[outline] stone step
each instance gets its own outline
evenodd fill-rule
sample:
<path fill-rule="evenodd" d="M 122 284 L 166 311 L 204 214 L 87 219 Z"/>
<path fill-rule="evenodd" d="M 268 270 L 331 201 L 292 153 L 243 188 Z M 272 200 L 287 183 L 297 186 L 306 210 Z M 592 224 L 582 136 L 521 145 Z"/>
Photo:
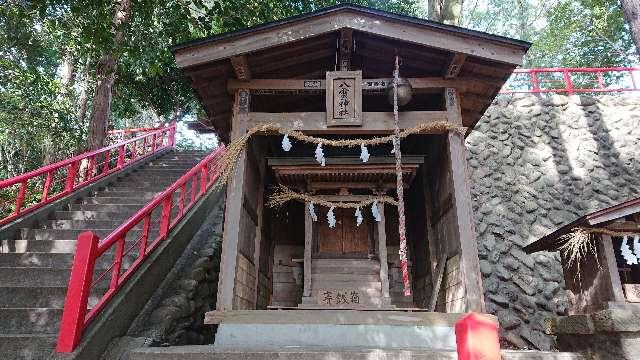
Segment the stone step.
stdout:
<path fill-rule="evenodd" d="M 0 267 L 22 268 L 44 268 L 67 269 L 71 269 L 74 255 L 72 252 L 68 253 L 32 252 L 26 252 L 24 253 L 0 253 Z M 115 251 L 115 247 L 113 247 L 97 260 L 96 268 L 101 269 L 105 269 L 112 265 L 112 256 L 110 256 Z M 127 267 L 134 261 L 137 254 L 137 249 L 133 249 L 131 253 L 123 256 L 123 265 Z M 125 250 L 134 245 L 135 241 L 125 242 Z"/>
<path fill-rule="evenodd" d="M 366 266 L 360 266 L 354 267 L 346 265 L 344 266 L 334 266 L 315 264 L 314 265 L 312 261 L 312 274 L 316 275 L 325 274 L 343 274 L 366 275 L 375 275 L 379 277 L 380 269 L 379 263 L 377 266 L 373 264 Z"/>
<path fill-rule="evenodd" d="M 0 308 L 0 333 L 5 334 L 46 334 L 57 335 L 59 327 L 59 323 L 62 313 L 62 308 Z"/>
<path fill-rule="evenodd" d="M 57 339 L 57 335 L 49 334 L 0 334 L 0 353 L 3 359 L 10 360 L 50 360 L 54 358 L 53 354 Z"/>
<path fill-rule="evenodd" d="M 27 253 L 42 253 L 65 254 L 67 253 L 74 254 L 77 239 L 49 240 L 42 240 L 26 239 L 24 240 L 2 240 L 0 243 L 0 251 L 4 253 L 16 253 L 20 254 Z M 126 246 L 130 246 L 134 242 L 138 240 L 136 236 L 131 235 L 127 237 Z"/>
<path fill-rule="evenodd" d="M 294 348 L 275 351 L 215 351 L 212 345 L 191 345 L 189 346 L 154 347 L 134 349 L 131 353 L 129 360 L 180 360 L 184 359 L 195 360 L 302 360 L 417 360 L 458 360 L 456 351 L 434 350 L 414 350 L 410 349 L 400 350 L 370 349 L 330 349 Z M 502 355 L 503 360 L 586 360 L 582 355 L 571 353 L 528 351 L 519 351 L 503 350 Z"/>
<path fill-rule="evenodd" d="M 2 286 L 0 289 L 0 308 L 18 308 L 22 307 L 29 308 L 63 308 L 67 290 L 66 286 L 57 286 L 35 287 L 20 286 L 14 287 Z M 89 307 L 93 306 L 100 298 L 94 294 L 89 299 Z M 97 291 L 102 294 L 105 289 L 98 289 Z"/>
<path fill-rule="evenodd" d="M 53 214 L 56 221 L 65 220 L 85 221 L 106 220 L 117 220 L 121 222 L 131 217 L 137 211 L 122 211 L 116 212 L 98 211 L 94 211 L 74 210 L 72 211 L 57 211 Z M 153 218 L 157 218 L 160 216 L 154 214 Z"/>
<path fill-rule="evenodd" d="M 138 205 L 140 209 L 144 205 L 148 203 L 150 199 L 135 198 L 125 197 L 118 197 L 114 196 L 110 197 L 104 196 L 98 197 L 89 197 L 78 200 L 78 203 L 83 204 L 111 205 Z"/>
<path fill-rule="evenodd" d="M 80 229 L 21 229 L 21 240 L 76 240 L 80 232 L 87 231 Z M 115 228 L 94 228 L 90 229 L 101 238 L 105 237 L 112 232 Z M 127 232 L 127 239 L 137 239 L 143 231 L 134 229 Z M 158 228 L 156 224 L 152 229 Z"/>
<path fill-rule="evenodd" d="M 324 281 L 347 282 L 379 282 L 380 278 L 379 274 L 364 274 L 342 273 L 312 273 L 312 284 L 316 281 Z"/>
<path fill-rule="evenodd" d="M 123 212 L 134 213 L 143 207 L 138 204 L 127 205 L 117 204 L 110 205 L 106 204 L 77 204 L 69 204 L 66 208 L 70 211 L 92 211 L 115 212 Z"/>
<path fill-rule="evenodd" d="M 341 290 L 345 289 L 352 290 L 356 290 L 364 292 L 370 290 L 381 291 L 381 281 L 373 282 L 360 282 L 348 281 L 316 280 L 312 280 L 312 289 L 331 290 Z"/>
<path fill-rule="evenodd" d="M 67 287 L 68 281 L 71 270 L 68 269 L 29 267 L 19 267 L 15 268 L 7 267 L 0 267 L 0 283 L 4 287 L 17 287 L 21 286 L 42 287 L 48 287 L 54 286 Z M 111 279 L 111 274 L 107 274 L 106 276 L 102 277 L 98 283 L 93 286 L 97 289 L 106 287 Z M 95 281 L 100 273 L 104 272 L 108 268 L 104 267 L 97 267 L 93 276 Z M 128 264 L 122 263 L 121 273 L 128 269 Z"/>
<path fill-rule="evenodd" d="M 16 268 L 6 267 L 2 267 L 0 270 L 0 285 L 9 287 L 26 286 L 67 286 L 70 269 L 55 269 L 51 268 L 25 267 Z"/>

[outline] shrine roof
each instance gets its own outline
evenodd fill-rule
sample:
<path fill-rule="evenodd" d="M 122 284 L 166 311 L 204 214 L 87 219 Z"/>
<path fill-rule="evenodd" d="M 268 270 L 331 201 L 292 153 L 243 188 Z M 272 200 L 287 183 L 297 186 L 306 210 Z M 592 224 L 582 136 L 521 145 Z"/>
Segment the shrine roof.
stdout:
<path fill-rule="evenodd" d="M 606 227 L 607 224 L 611 224 L 615 220 L 623 219 L 628 216 L 640 213 L 640 198 L 635 198 L 585 215 L 561 227 L 553 232 L 526 246 L 524 249 L 527 253 L 532 253 L 540 251 L 557 251 L 559 247 L 563 244 L 561 237 L 573 231 L 573 229 L 581 227 L 587 228 L 596 227 Z M 631 224 L 623 221 L 614 225 L 610 230 L 619 231 L 637 231 L 639 225 L 635 223 Z"/>
<path fill-rule="evenodd" d="M 190 81 L 207 114 L 196 130 L 218 132 L 224 140 L 230 132 L 233 97 L 228 87 L 228 80 L 265 79 L 324 79 L 326 72 L 336 70 L 336 48 L 342 30 L 349 30 L 353 33 L 352 70 L 361 70 L 363 79 L 388 78 L 392 75 L 395 54 L 401 57 L 401 75 L 406 78 L 444 78 L 455 59 L 461 59 L 456 80 L 466 85 L 461 93 L 461 107 L 464 126 L 472 128 L 490 104 L 512 72 L 521 62 L 531 43 L 421 19 L 360 6 L 344 4 L 244 29 L 221 34 L 177 45 L 171 48 L 178 65 Z M 284 108 L 300 107 L 301 99 L 291 96 L 277 101 L 277 106 Z M 239 75 L 238 67 L 244 68 L 247 73 Z"/>
<path fill-rule="evenodd" d="M 327 158 L 326 166 L 319 166 L 315 159 L 306 157 L 286 158 L 268 158 L 268 164 L 274 172 L 276 180 L 281 184 L 292 187 L 319 189 L 338 189 L 343 187 L 353 189 L 373 189 L 377 187 L 384 189 L 394 189 L 396 185 L 395 157 L 388 157 L 373 156 L 364 164 L 361 159 L 354 157 L 335 157 Z M 419 156 L 403 156 L 402 166 L 403 174 L 403 180 L 405 187 L 411 184 L 420 165 L 424 162 L 424 158 Z"/>

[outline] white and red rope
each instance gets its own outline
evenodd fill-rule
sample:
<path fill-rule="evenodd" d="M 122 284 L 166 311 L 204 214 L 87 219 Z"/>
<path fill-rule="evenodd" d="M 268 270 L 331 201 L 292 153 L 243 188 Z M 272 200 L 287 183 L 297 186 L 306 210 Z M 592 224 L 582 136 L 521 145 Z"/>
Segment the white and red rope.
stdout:
<path fill-rule="evenodd" d="M 399 251 L 404 289 L 404 296 L 410 296 L 412 292 L 409 276 L 407 256 L 407 247 L 405 218 L 403 190 L 402 162 L 400 144 L 400 131 L 398 111 L 398 94 L 399 72 L 399 60 L 397 55 L 395 61 L 393 84 L 394 104 L 393 104 L 395 128 L 394 129 L 394 138 L 393 145 L 396 163 L 397 195 L 399 222 L 399 232 L 400 246 Z"/>

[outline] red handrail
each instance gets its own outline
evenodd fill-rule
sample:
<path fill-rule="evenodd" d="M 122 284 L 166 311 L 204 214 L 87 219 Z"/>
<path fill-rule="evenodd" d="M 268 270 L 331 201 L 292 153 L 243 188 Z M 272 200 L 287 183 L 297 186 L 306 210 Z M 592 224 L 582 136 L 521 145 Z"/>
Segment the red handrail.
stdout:
<path fill-rule="evenodd" d="M 134 135 L 137 133 L 146 133 L 162 129 L 166 126 L 160 126 L 158 127 L 147 127 L 137 128 L 119 129 L 109 130 L 107 135 L 111 135 L 113 138 L 117 138 L 118 141 L 124 141 L 128 135 Z"/>
<path fill-rule="evenodd" d="M 176 123 L 156 130 L 143 135 L 96 150 L 88 152 L 54 163 L 12 178 L 0 181 L 0 191 L 7 191 L 10 187 L 18 185 L 15 207 L 11 213 L 0 219 L 0 226 L 8 223 L 26 214 L 52 202 L 127 166 L 162 149 L 175 146 Z M 25 205 L 25 199 L 28 195 L 30 185 L 38 187 L 36 194 L 40 196 L 35 203 Z M 44 184 L 40 183 L 44 176 Z"/>
<path fill-rule="evenodd" d="M 522 93 L 532 93 L 536 94 L 547 93 L 566 93 L 570 95 L 578 93 L 636 92 L 640 90 L 636 82 L 635 73 L 640 71 L 640 67 L 609 67 L 607 68 L 549 68 L 515 69 L 510 79 L 500 92 L 505 94 Z M 611 77 L 610 84 L 606 83 L 606 77 Z M 514 84 L 520 85 L 514 88 Z M 626 79 L 627 85 L 623 84 Z"/>
<path fill-rule="evenodd" d="M 219 161 L 226 151 L 223 145 L 184 175 L 116 229 L 100 241 L 97 235 L 89 230 L 78 235 L 76 251 L 70 277 L 56 350 L 62 353 L 72 352 L 80 341 L 84 330 L 90 321 L 96 316 L 149 255 L 159 246 L 162 240 L 166 239 L 171 230 L 187 213 L 195 204 L 213 186 L 219 175 Z M 89 297 L 93 290 L 98 299 L 91 309 L 87 309 Z M 128 236 L 134 231 L 140 232 L 133 243 L 127 244 Z M 135 257 L 131 264 L 127 266 L 126 260 Z M 100 294 L 101 289 L 98 285 L 103 285 L 107 290 Z M 98 268 L 97 264 L 107 265 L 106 269 Z M 114 247 L 114 254 L 106 253 Z"/>

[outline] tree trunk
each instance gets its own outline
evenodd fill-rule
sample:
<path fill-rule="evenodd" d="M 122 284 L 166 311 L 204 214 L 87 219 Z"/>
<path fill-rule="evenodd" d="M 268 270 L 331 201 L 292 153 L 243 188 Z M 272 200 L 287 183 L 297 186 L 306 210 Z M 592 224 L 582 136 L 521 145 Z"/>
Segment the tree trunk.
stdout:
<path fill-rule="evenodd" d="M 455 25 L 459 25 L 463 0 L 428 0 L 429 19 L 435 21 L 441 22 L 446 24 Z"/>
<path fill-rule="evenodd" d="M 112 95 L 112 89 L 117 68 L 118 52 L 124 41 L 124 29 L 128 23 L 130 17 L 131 5 L 131 0 L 116 0 L 116 13 L 113 19 L 113 28 L 115 32 L 114 41 L 115 47 L 110 51 L 102 55 L 97 64 L 96 77 L 96 84 L 93 101 L 93 106 L 91 115 L 87 140 L 87 144 L 88 150 L 93 150 L 104 146 L 108 126 Z"/>
<path fill-rule="evenodd" d="M 621 0 L 621 3 L 624 14 L 625 19 L 630 29 L 632 37 L 636 47 L 636 52 L 640 57 L 640 0 Z"/>

